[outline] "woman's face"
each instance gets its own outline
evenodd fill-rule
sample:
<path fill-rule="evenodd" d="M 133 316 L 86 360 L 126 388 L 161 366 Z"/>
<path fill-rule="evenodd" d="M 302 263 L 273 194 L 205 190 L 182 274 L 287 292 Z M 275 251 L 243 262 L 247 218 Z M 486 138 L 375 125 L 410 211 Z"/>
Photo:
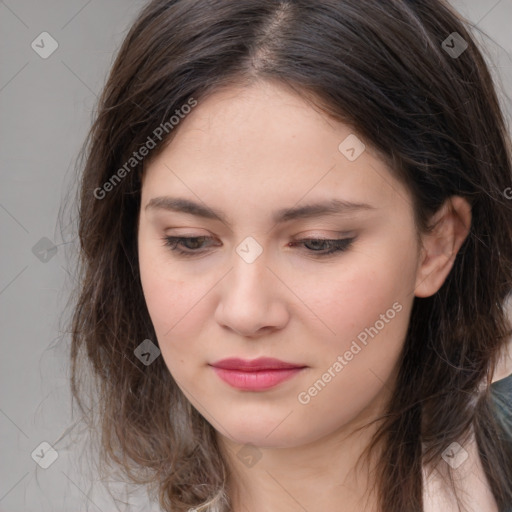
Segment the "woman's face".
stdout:
<path fill-rule="evenodd" d="M 161 353 L 171 374 L 191 403 L 222 435 L 238 443 L 250 443 L 262 447 L 289 447 L 311 442 L 364 419 L 380 404 L 391 388 L 408 324 L 418 273 L 419 254 L 410 195 L 377 157 L 354 136 L 348 126 L 332 121 L 286 89 L 266 83 L 248 88 L 228 88 L 201 102 L 180 122 L 174 141 L 145 169 L 138 235 L 139 259 L 143 290 Z M 229 357 L 250 360 L 262 357 L 275 358 L 303 369 L 291 371 L 271 370 L 249 374 L 215 370 L 212 364 Z M 179 211 L 169 198 L 197 204 L 196 212 Z M 340 201 L 336 208 L 301 209 L 314 204 L 333 204 Z M 200 238 L 175 242 L 165 246 L 165 237 Z M 337 246 L 317 239 L 340 240 L 338 252 L 326 253 Z M 203 209 L 217 213 L 219 218 L 202 216 Z"/>

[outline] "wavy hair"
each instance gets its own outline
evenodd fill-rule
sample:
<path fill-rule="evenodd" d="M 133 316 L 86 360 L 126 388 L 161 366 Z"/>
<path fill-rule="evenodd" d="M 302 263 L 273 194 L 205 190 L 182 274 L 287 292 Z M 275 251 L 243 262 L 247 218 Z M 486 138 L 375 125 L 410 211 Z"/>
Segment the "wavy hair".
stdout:
<path fill-rule="evenodd" d="M 199 103 L 223 87 L 271 80 L 286 85 L 328 116 L 345 123 L 377 151 L 412 195 L 418 234 L 429 230 L 429 219 L 451 195 L 465 197 L 472 207 L 472 226 L 442 287 L 430 298 L 415 298 L 393 397 L 367 453 L 383 445 L 375 481 L 381 512 L 423 511 L 422 465 L 436 465 L 447 445 L 474 432 L 483 467 L 500 510 L 512 502 L 512 446 L 503 425 L 496 417 L 490 387 L 500 353 L 512 331 L 504 304 L 512 289 L 512 202 L 504 192 L 512 186 L 512 152 L 508 129 L 491 74 L 466 20 L 444 0 L 152 0 L 140 11 L 118 52 L 98 104 L 97 113 L 81 152 L 78 228 L 80 242 L 79 279 L 71 323 L 71 393 L 87 417 L 99 417 L 95 429 L 101 440 L 101 462 L 115 463 L 130 481 L 146 485 L 165 512 L 186 512 L 190 509 L 221 512 L 231 511 L 227 482 L 228 471 L 216 441 L 215 430 L 184 397 L 160 356 L 148 367 L 135 357 L 134 350 L 145 339 L 157 340 L 144 299 L 138 267 L 137 234 L 143 167 L 170 142 L 181 126 L 170 129 L 169 118 L 193 98 Z M 450 54 L 444 42 L 456 31 L 468 46 L 458 57 Z M 166 127 L 165 135 L 146 158 L 131 160 L 154 137 L 158 127 Z M 97 406 L 85 407 L 85 382 L 92 377 Z"/>

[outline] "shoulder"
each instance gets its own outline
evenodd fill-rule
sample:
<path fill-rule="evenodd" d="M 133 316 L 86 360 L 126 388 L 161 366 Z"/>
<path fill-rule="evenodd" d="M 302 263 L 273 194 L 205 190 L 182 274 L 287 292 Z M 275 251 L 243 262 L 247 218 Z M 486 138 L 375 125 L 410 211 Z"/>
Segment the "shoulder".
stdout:
<path fill-rule="evenodd" d="M 481 461 L 476 441 L 473 434 L 469 440 L 460 447 L 459 465 L 454 472 L 455 484 L 460 491 L 458 495 L 466 503 L 468 512 L 499 512 L 497 505 L 488 483 Z M 448 482 L 447 463 L 443 459 L 432 473 L 423 472 L 424 484 L 424 512 L 437 512 L 441 510 L 448 512 L 459 510 L 455 497 L 445 484 Z M 492 382 L 491 393 L 496 417 L 504 427 L 512 443 L 512 373 Z"/>
<path fill-rule="evenodd" d="M 473 435 L 458 450 L 453 466 L 454 481 L 457 491 L 457 497 L 466 507 L 467 512 L 500 512 L 487 480 L 481 461 L 476 441 Z M 423 471 L 424 481 L 423 492 L 424 512 L 456 512 L 460 510 L 455 497 L 448 484 L 448 463 L 443 458 L 433 472 L 429 473 Z"/>

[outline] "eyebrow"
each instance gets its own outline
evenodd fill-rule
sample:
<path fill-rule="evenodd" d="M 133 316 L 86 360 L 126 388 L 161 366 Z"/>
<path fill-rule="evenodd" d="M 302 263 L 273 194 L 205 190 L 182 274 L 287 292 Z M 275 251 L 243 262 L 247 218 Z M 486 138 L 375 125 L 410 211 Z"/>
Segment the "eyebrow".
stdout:
<path fill-rule="evenodd" d="M 283 223 L 295 219 L 314 218 L 327 215 L 350 213 L 362 210 L 374 210 L 377 208 L 365 203 L 358 203 L 337 199 L 331 199 L 330 201 L 307 204 L 303 206 L 287 208 L 275 211 L 272 218 L 274 223 Z M 187 199 L 164 196 L 152 198 L 146 206 L 144 210 L 156 210 L 160 209 L 189 214 L 203 218 L 217 220 L 229 226 L 231 226 L 224 213 L 220 211 L 195 202 Z"/>

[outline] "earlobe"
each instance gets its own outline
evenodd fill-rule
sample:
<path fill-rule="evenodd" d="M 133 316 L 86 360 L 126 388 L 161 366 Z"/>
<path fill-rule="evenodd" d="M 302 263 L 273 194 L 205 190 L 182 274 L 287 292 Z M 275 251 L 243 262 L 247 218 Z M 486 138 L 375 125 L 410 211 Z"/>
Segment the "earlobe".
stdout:
<path fill-rule="evenodd" d="M 430 224 L 434 226 L 431 232 L 422 235 L 422 248 L 419 260 L 414 293 L 416 297 L 428 297 L 436 293 L 441 287 L 452 268 L 458 252 L 469 233 L 471 224 L 471 207 L 466 200 L 458 196 L 453 196 L 447 200 L 432 219 Z"/>

